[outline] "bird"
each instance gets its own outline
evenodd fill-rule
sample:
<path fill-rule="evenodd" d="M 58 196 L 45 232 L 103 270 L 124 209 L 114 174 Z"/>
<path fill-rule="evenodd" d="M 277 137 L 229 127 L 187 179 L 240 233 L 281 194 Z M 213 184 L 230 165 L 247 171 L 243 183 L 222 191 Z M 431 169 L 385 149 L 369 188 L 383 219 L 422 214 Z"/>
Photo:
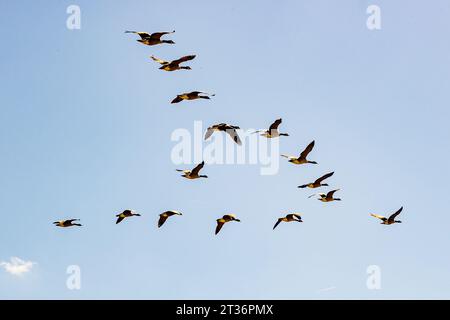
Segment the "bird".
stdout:
<path fill-rule="evenodd" d="M 181 63 L 192 60 L 197 56 L 195 55 L 187 55 L 189 56 L 184 56 L 176 60 L 170 61 L 170 62 L 162 60 L 153 56 L 150 58 L 162 65 L 159 69 L 167 71 L 173 71 L 182 69 L 187 70 L 191 70 L 191 67 L 187 66 L 180 66 Z"/>
<path fill-rule="evenodd" d="M 165 222 L 168 218 L 174 215 L 180 215 L 181 217 L 182 213 L 181 212 L 173 210 L 169 210 L 164 212 L 159 215 L 160 217 L 158 221 L 158 228 L 160 228 Z"/>
<path fill-rule="evenodd" d="M 64 220 L 53 222 L 54 225 L 58 227 L 63 227 L 63 228 L 67 227 L 78 226 L 82 226 L 81 224 L 77 223 L 73 223 L 74 221 L 78 221 L 81 219 L 72 219 L 68 220 Z"/>
<path fill-rule="evenodd" d="M 403 208 L 402 206 L 399 210 L 398 210 L 388 218 L 375 214 L 370 214 L 370 215 L 379 219 L 382 220 L 381 224 L 388 225 L 390 225 L 396 223 L 402 223 L 402 221 L 394 219 L 402 212 Z"/>
<path fill-rule="evenodd" d="M 281 156 L 289 159 L 289 163 L 290 162 L 297 165 L 309 163 L 310 164 L 317 164 L 317 162 L 315 161 L 311 161 L 307 160 L 307 157 L 314 147 L 315 143 L 315 141 L 312 141 L 304 150 L 300 155 L 298 158 L 294 156 L 285 155 L 281 155 Z"/>
<path fill-rule="evenodd" d="M 279 125 L 282 123 L 282 118 L 275 120 L 275 122 L 271 124 L 271 125 L 268 130 L 260 130 L 253 132 L 255 133 L 257 133 L 264 132 L 260 135 L 268 138 L 274 138 L 282 136 L 289 136 L 289 134 L 285 133 L 280 133 L 278 130 Z"/>
<path fill-rule="evenodd" d="M 322 184 L 322 181 L 330 177 L 335 173 L 333 172 L 331 172 L 324 175 L 313 182 L 298 186 L 298 188 L 307 188 L 305 187 L 312 188 L 317 188 L 323 186 L 328 186 L 328 184 Z"/>
<path fill-rule="evenodd" d="M 285 217 L 279 218 L 273 228 L 273 230 L 282 222 L 295 222 L 293 221 L 299 222 L 303 222 L 301 217 L 299 214 L 295 213 L 291 214 L 287 214 Z"/>
<path fill-rule="evenodd" d="M 183 93 L 176 96 L 171 102 L 172 104 L 182 102 L 180 101 L 186 100 L 205 99 L 210 99 L 210 98 L 206 93 L 198 91 L 194 91 L 187 93 Z M 210 96 L 215 96 L 215 94 L 211 94 Z"/>
<path fill-rule="evenodd" d="M 137 40 L 138 42 L 151 46 L 164 43 L 169 44 L 175 44 L 175 42 L 171 40 L 161 40 L 160 38 L 164 35 L 168 34 L 175 33 L 175 30 L 174 30 L 170 32 L 158 32 L 150 34 L 146 32 L 130 31 L 126 30 L 125 33 L 133 33 L 138 35 L 142 38 Z"/>
<path fill-rule="evenodd" d="M 228 133 L 233 140 L 239 145 L 243 145 L 242 144 L 241 140 L 236 130 L 241 128 L 240 127 L 223 123 L 219 123 L 221 124 L 216 124 L 209 127 L 207 129 L 205 136 L 205 140 L 207 140 L 214 132 L 218 131 L 222 131 Z"/>
<path fill-rule="evenodd" d="M 135 214 L 133 210 L 126 209 L 128 210 L 125 210 L 121 213 L 116 215 L 118 218 L 116 222 L 116 224 L 120 223 L 123 219 L 134 216 L 142 216 L 139 214 Z"/>
<path fill-rule="evenodd" d="M 216 220 L 217 222 L 217 226 L 215 230 L 215 234 L 217 235 L 220 231 L 225 223 L 232 221 L 240 222 L 240 220 L 236 218 L 237 217 L 233 214 L 227 214 L 223 216 L 223 217 Z"/>
<path fill-rule="evenodd" d="M 321 197 L 317 199 L 323 202 L 340 201 L 342 200 L 339 198 L 333 198 L 333 194 L 337 191 L 341 190 L 340 189 L 336 189 L 336 190 L 329 191 L 327 194 L 323 193 L 316 194 L 318 195 Z M 310 198 L 315 195 L 315 194 L 312 195 L 307 198 Z"/>
<path fill-rule="evenodd" d="M 190 170 L 175 169 L 177 170 L 175 171 L 182 172 L 184 173 L 181 176 L 188 179 L 207 178 L 209 177 L 206 175 L 199 175 L 199 171 L 204 167 L 205 162 L 203 160 L 201 163 L 197 165 L 194 169 Z"/>

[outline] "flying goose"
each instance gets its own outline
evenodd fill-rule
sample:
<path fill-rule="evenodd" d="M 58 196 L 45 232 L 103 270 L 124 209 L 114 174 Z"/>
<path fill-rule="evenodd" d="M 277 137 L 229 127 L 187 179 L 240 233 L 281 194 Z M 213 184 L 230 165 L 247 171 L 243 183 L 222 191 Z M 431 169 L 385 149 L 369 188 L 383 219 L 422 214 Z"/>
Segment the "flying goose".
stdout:
<path fill-rule="evenodd" d="M 216 236 L 219 233 L 224 224 L 231 221 L 235 221 L 240 222 L 240 220 L 236 218 L 234 214 L 229 214 L 225 215 L 221 218 L 216 220 L 217 222 L 217 226 L 215 232 Z"/>
<path fill-rule="evenodd" d="M 67 227 L 78 226 L 82 226 L 81 224 L 77 223 L 73 223 L 74 221 L 78 221 L 81 219 L 72 219 L 68 220 L 64 220 L 53 222 L 54 225 L 58 227 L 63 227 L 63 228 Z"/>
<path fill-rule="evenodd" d="M 151 46 L 164 43 L 169 44 L 175 44 L 175 42 L 171 40 L 161 40 L 160 38 L 164 35 L 168 34 L 175 33 L 175 29 L 171 32 L 158 32 L 150 34 L 146 32 L 130 31 L 126 30 L 125 33 L 131 33 L 139 35 L 142 38 L 136 41 Z"/>
<path fill-rule="evenodd" d="M 303 222 L 300 215 L 295 213 L 291 214 L 289 214 L 282 218 L 279 218 L 273 228 L 273 230 L 282 222 L 295 222 L 293 221 L 299 222 Z"/>
<path fill-rule="evenodd" d="M 135 214 L 133 210 L 126 209 L 128 210 L 125 210 L 121 213 L 116 215 L 118 218 L 116 222 L 116 224 L 120 223 L 123 219 L 134 216 L 142 216 L 139 214 Z"/>
<path fill-rule="evenodd" d="M 184 173 L 180 176 L 187 178 L 188 179 L 207 178 L 209 177 L 205 175 L 199 175 L 199 171 L 204 167 L 205 162 L 203 160 L 201 163 L 197 165 L 194 169 L 190 170 L 175 169 L 177 170 L 175 171 L 182 172 Z"/>
<path fill-rule="evenodd" d="M 339 198 L 333 198 L 333 194 L 337 191 L 341 190 L 340 189 L 336 189 L 336 190 L 329 191 L 327 194 L 323 193 L 320 193 L 316 195 L 319 195 L 321 197 L 317 199 L 323 202 L 340 201 L 342 200 Z M 309 198 L 310 198 L 316 194 L 314 194 L 308 197 Z"/>
<path fill-rule="evenodd" d="M 236 130 L 236 129 L 240 129 L 240 127 L 227 124 L 223 123 L 221 123 L 208 127 L 205 136 L 205 140 L 207 140 L 214 132 L 218 131 L 222 131 L 228 133 L 233 140 L 239 145 L 243 145 L 240 138 Z"/>
<path fill-rule="evenodd" d="M 328 186 L 328 184 L 322 184 L 321 182 L 326 179 L 330 177 L 335 173 L 333 172 L 331 172 L 324 175 L 313 182 L 298 186 L 298 188 L 307 188 L 305 187 L 312 188 L 317 188 L 323 186 Z"/>
<path fill-rule="evenodd" d="M 282 118 L 275 120 L 275 122 L 271 124 L 271 125 L 268 130 L 259 130 L 253 133 L 257 133 L 264 132 L 260 135 L 268 138 L 274 138 L 282 136 L 289 136 L 289 134 L 285 133 L 280 133 L 278 130 L 279 125 L 282 123 Z"/>
<path fill-rule="evenodd" d="M 172 210 L 171 210 L 163 212 L 159 215 L 160 217 L 158 223 L 158 228 L 160 228 L 165 222 L 168 218 L 174 215 L 180 215 L 181 217 L 182 213 L 181 212 Z"/>
<path fill-rule="evenodd" d="M 198 91 L 191 91 L 193 92 L 179 94 L 178 96 L 171 101 L 172 104 L 182 102 L 180 101 L 186 100 L 205 99 L 210 99 L 210 96 L 215 96 L 215 94 L 211 94 L 209 97 L 206 93 Z"/>
<path fill-rule="evenodd" d="M 394 219 L 402 212 L 403 208 L 402 206 L 400 209 L 393 214 L 388 218 L 375 214 L 370 214 L 370 215 L 379 219 L 382 220 L 381 224 L 388 225 L 390 225 L 396 223 L 400 223 L 403 221 L 397 220 Z"/>
<path fill-rule="evenodd" d="M 308 155 L 312 150 L 315 144 L 315 141 L 312 141 L 305 149 L 300 155 L 298 158 L 294 156 L 284 155 L 280 155 L 282 156 L 289 159 L 289 162 L 299 165 L 300 164 L 304 164 L 308 163 L 313 164 L 317 164 L 317 162 L 315 161 L 309 161 L 306 159 Z"/>
<path fill-rule="evenodd" d="M 191 67 L 187 66 L 180 66 L 181 63 L 192 60 L 197 56 L 195 55 L 187 55 L 189 56 L 184 56 L 176 60 L 174 60 L 170 62 L 162 60 L 153 56 L 151 56 L 152 59 L 162 65 L 159 69 L 167 71 L 173 71 L 183 69 L 187 70 L 191 70 Z"/>

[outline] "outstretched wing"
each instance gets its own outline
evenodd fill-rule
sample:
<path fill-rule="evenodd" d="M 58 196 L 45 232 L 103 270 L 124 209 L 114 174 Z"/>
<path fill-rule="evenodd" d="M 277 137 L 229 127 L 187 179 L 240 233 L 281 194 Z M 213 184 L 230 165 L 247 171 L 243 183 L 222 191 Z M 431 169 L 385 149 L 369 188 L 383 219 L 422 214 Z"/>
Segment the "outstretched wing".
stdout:
<path fill-rule="evenodd" d="M 388 219 L 386 217 L 375 214 L 370 214 L 370 215 L 383 221 L 385 221 Z"/>
<path fill-rule="evenodd" d="M 329 172 L 331 173 L 328 173 L 319 178 L 314 182 L 316 183 L 320 183 L 324 180 L 330 177 L 335 173 L 333 172 Z"/>
<path fill-rule="evenodd" d="M 183 100 L 179 95 L 171 101 L 172 104 L 181 102 Z"/>
<path fill-rule="evenodd" d="M 238 145 L 242 145 L 241 139 L 240 138 L 236 130 L 237 129 L 227 129 L 226 131 L 231 137 Z"/>
<path fill-rule="evenodd" d="M 315 141 L 312 141 L 304 150 L 300 155 L 300 158 L 306 158 L 309 153 L 311 152 L 314 147 L 315 143 Z"/>
<path fill-rule="evenodd" d="M 269 130 L 269 133 L 273 131 L 271 130 L 277 130 L 279 126 L 282 122 L 282 121 L 281 117 L 280 119 L 278 119 L 270 126 L 268 132 Z"/>
<path fill-rule="evenodd" d="M 120 223 L 124 218 L 124 217 L 119 215 L 118 220 L 117 218 L 116 224 Z"/>
<path fill-rule="evenodd" d="M 150 38 L 156 40 L 160 40 L 161 36 L 162 36 L 166 34 L 170 34 L 175 32 L 175 30 L 171 31 L 173 32 L 157 32 L 150 35 Z"/>
<path fill-rule="evenodd" d="M 397 216 L 402 212 L 403 208 L 402 206 L 400 209 L 390 216 L 388 220 L 390 221 L 394 221 Z"/>
<path fill-rule="evenodd" d="M 165 65 L 169 63 L 170 62 L 154 57 L 152 54 L 151 59 L 154 60 L 156 62 L 162 64 L 160 65 Z"/>
<path fill-rule="evenodd" d="M 178 64 L 188 61 L 192 60 L 197 56 L 195 55 L 187 55 L 189 56 L 184 56 L 176 60 L 174 60 L 170 63 L 173 64 Z"/>
<path fill-rule="evenodd" d="M 280 217 L 275 224 L 273 228 L 273 230 L 281 223 L 282 219 Z"/>
<path fill-rule="evenodd" d="M 333 190 L 327 193 L 326 197 L 328 198 L 332 198 L 334 193 L 340 189 L 335 189 L 337 190 Z"/>
<path fill-rule="evenodd" d="M 138 34 L 141 38 L 143 40 L 148 39 L 152 36 L 150 34 L 146 32 L 130 31 L 126 30 L 128 31 L 125 31 L 125 33 L 131 33 Z"/>
<path fill-rule="evenodd" d="M 167 215 L 163 213 L 162 215 L 161 213 L 158 223 L 158 228 L 159 228 L 164 224 L 168 217 Z"/>
<path fill-rule="evenodd" d="M 216 236 L 220 231 L 222 228 L 224 224 L 225 223 L 221 221 L 217 221 L 217 225 L 215 231 Z"/>
<path fill-rule="evenodd" d="M 195 167 L 192 171 L 191 174 L 193 175 L 197 175 L 199 172 L 204 166 L 204 161 L 203 161 Z"/>
<path fill-rule="evenodd" d="M 214 132 L 214 129 L 210 127 L 211 128 L 208 128 L 205 134 L 205 138 L 204 138 L 205 140 L 209 139 Z"/>

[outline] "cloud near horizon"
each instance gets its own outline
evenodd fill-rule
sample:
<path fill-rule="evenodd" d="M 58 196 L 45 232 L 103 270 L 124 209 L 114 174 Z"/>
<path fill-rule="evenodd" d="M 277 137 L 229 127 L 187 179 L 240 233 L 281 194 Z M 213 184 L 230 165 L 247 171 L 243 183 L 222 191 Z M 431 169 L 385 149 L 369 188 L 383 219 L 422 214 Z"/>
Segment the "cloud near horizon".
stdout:
<path fill-rule="evenodd" d="M 11 257 L 9 262 L 5 261 L 0 261 L 0 267 L 4 268 L 6 272 L 7 272 L 13 275 L 20 276 L 31 271 L 32 267 L 37 263 L 30 261 L 25 261 L 17 257 Z"/>

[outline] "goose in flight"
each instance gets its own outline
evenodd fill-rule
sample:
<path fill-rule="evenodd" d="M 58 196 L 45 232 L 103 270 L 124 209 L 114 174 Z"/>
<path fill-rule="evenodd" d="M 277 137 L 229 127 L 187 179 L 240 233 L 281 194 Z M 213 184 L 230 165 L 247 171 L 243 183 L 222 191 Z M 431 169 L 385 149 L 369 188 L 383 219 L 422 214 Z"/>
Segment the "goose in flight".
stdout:
<path fill-rule="evenodd" d="M 207 178 L 209 177 L 206 175 L 199 175 L 199 171 L 204 167 L 205 162 L 203 160 L 201 163 L 197 165 L 194 169 L 190 170 L 175 169 L 177 170 L 175 171 L 182 172 L 184 173 L 181 176 L 188 179 Z"/>
<path fill-rule="evenodd" d="M 273 230 L 282 222 L 295 222 L 293 221 L 299 222 L 303 222 L 300 215 L 295 213 L 291 214 L 289 214 L 284 217 L 278 219 L 276 223 L 273 228 Z"/>
<path fill-rule="evenodd" d="M 307 160 L 307 157 L 314 147 L 315 143 L 315 141 L 312 141 L 305 149 L 300 155 L 299 157 L 292 156 L 286 155 L 280 155 L 282 156 L 289 159 L 289 163 L 290 162 L 297 165 L 309 163 L 312 164 L 317 164 L 317 162 L 315 161 L 311 161 Z"/>
<path fill-rule="evenodd" d="M 187 70 L 191 70 L 191 67 L 187 66 L 180 66 L 181 63 L 192 60 L 197 56 L 195 55 L 187 55 L 189 56 L 184 56 L 176 60 L 170 61 L 165 61 L 160 59 L 153 56 L 151 56 L 151 59 L 162 65 L 159 69 L 167 71 L 173 71 L 182 69 Z"/>
<path fill-rule="evenodd" d="M 282 123 L 282 118 L 275 120 L 275 122 L 271 124 L 271 125 L 268 130 L 259 130 L 253 133 L 259 133 L 264 132 L 260 135 L 268 138 L 274 138 L 282 136 L 289 136 L 289 134 L 285 133 L 280 133 L 278 130 L 279 125 Z"/>
<path fill-rule="evenodd" d="M 221 123 L 209 127 L 206 132 L 205 136 L 205 140 L 206 140 L 211 137 L 212 134 L 217 131 L 222 131 L 228 133 L 233 140 L 239 145 L 243 145 L 242 144 L 241 140 L 236 130 L 241 128 L 240 127 L 227 124 L 223 123 Z"/>
<path fill-rule="evenodd" d="M 225 215 L 221 218 L 216 220 L 217 222 L 217 226 L 215 232 L 216 236 L 219 233 L 225 223 L 227 223 L 231 221 L 235 221 L 240 222 L 240 220 L 236 218 L 237 217 L 233 214 L 229 214 Z"/>
<path fill-rule="evenodd" d="M 396 223 L 400 223 L 403 221 L 397 220 L 394 219 L 402 212 L 403 208 L 402 206 L 399 210 L 398 210 L 388 218 L 375 214 L 370 214 L 370 215 L 379 219 L 382 220 L 381 224 L 388 225 L 390 225 Z"/>
<path fill-rule="evenodd" d="M 318 195 L 321 197 L 317 199 L 323 202 L 341 201 L 341 199 L 339 198 L 333 198 L 333 196 L 335 192 L 340 190 L 341 189 L 336 189 L 331 191 L 326 194 L 324 193 L 320 193 L 316 195 Z M 309 198 L 310 198 L 317 194 L 314 194 L 308 197 Z"/>
<path fill-rule="evenodd" d="M 137 40 L 138 42 L 151 46 L 164 43 L 169 44 L 175 44 L 175 42 L 171 40 L 161 40 L 161 36 L 168 34 L 175 33 L 175 30 L 174 30 L 170 32 L 158 32 L 150 34 L 146 32 L 130 31 L 126 30 L 125 33 L 131 33 L 139 35 L 142 38 Z"/>
<path fill-rule="evenodd" d="M 64 220 L 53 222 L 54 225 L 58 227 L 63 227 L 63 228 L 67 227 L 78 226 L 82 226 L 82 225 L 78 223 L 74 223 L 74 221 L 78 221 L 81 219 L 72 219 L 68 220 Z"/>
<path fill-rule="evenodd" d="M 209 95 L 203 92 L 197 91 L 193 91 L 188 93 L 183 93 L 176 96 L 171 102 L 172 104 L 182 102 L 180 101 L 187 100 L 206 99 L 210 99 L 210 96 L 215 96 L 215 94 L 213 94 Z"/>
<path fill-rule="evenodd" d="M 158 228 L 160 228 L 165 222 L 168 218 L 174 215 L 180 215 L 181 217 L 182 213 L 181 212 L 172 210 L 171 210 L 163 212 L 159 215 L 160 217 L 158 221 Z"/>
<path fill-rule="evenodd" d="M 317 188 L 323 186 L 328 186 L 328 184 L 322 184 L 322 181 L 330 177 L 335 173 L 333 172 L 331 172 L 324 175 L 313 182 L 298 186 L 298 188 L 307 188 L 305 187 L 312 188 Z"/>
<path fill-rule="evenodd" d="M 128 210 L 125 210 L 121 213 L 116 215 L 118 218 L 116 222 L 117 225 L 119 223 L 126 218 L 134 216 L 142 216 L 139 214 L 135 214 L 133 210 L 126 209 Z"/>

